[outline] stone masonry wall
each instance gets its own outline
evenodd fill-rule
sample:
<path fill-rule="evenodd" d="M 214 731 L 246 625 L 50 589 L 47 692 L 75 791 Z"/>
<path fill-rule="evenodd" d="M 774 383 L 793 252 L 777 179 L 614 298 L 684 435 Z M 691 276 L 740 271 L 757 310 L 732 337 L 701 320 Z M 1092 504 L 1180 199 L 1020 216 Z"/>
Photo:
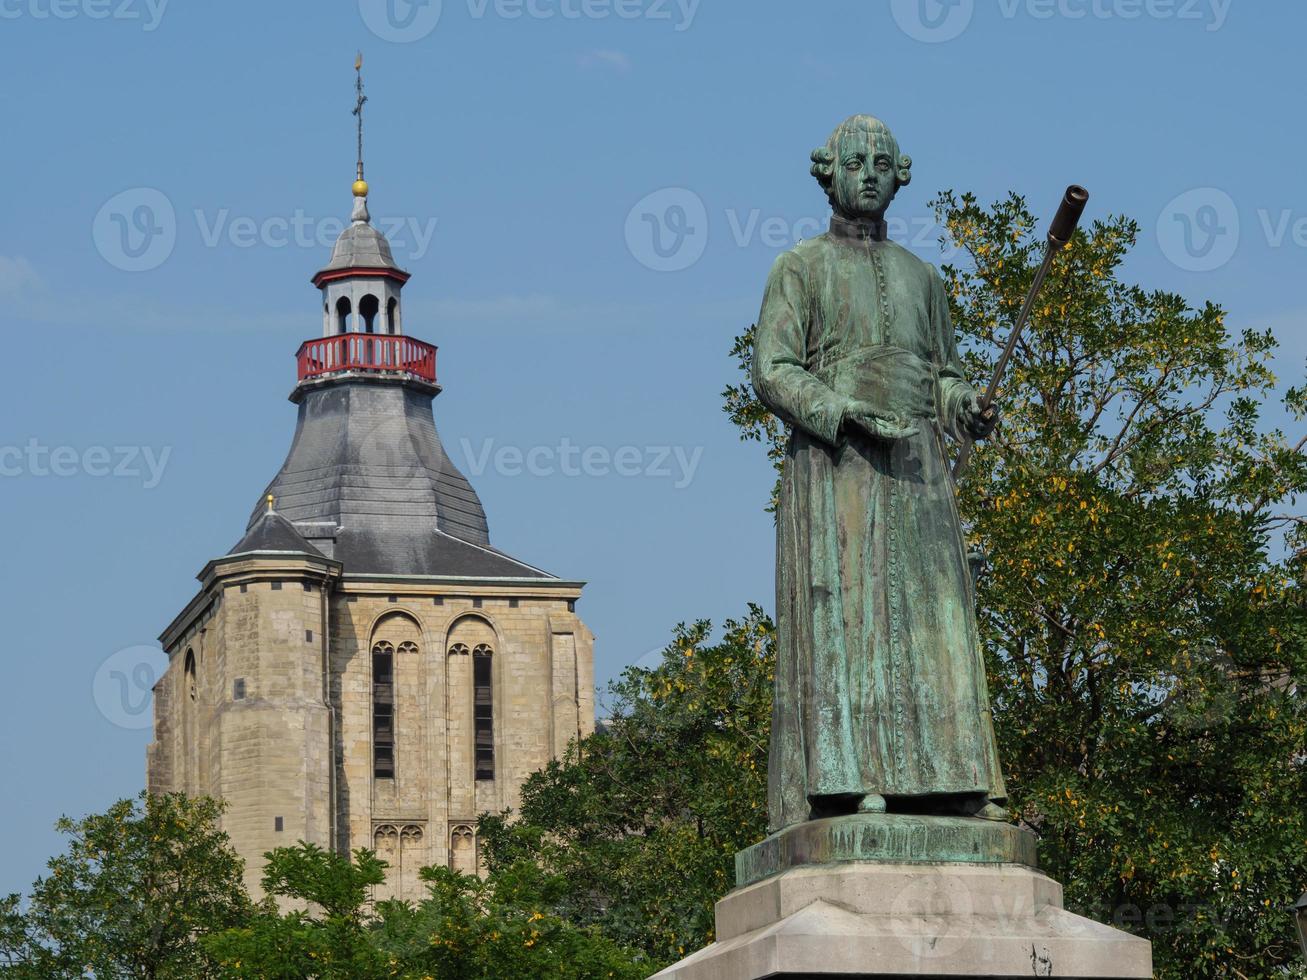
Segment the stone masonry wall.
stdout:
<path fill-rule="evenodd" d="M 208 585 L 213 608 L 173 643 L 168 669 L 155 690 L 155 739 L 146 753 L 150 791 L 180 790 L 223 797 L 229 805 L 222 822 L 246 864 L 246 883 L 257 896 L 265 851 L 305 839 L 340 850 L 372 846 L 392 867 L 388 883 L 375 897 L 417 898 L 424 892 L 416 872 L 427 863 L 474 871 L 479 865 L 473 831 L 478 814 L 517 807 L 520 783 L 593 729 L 593 636 L 570 608 L 580 588 L 526 591 L 498 585 L 460 588 L 458 595 L 433 583 L 338 582 L 326 597 L 329 627 L 324 650 L 322 574 L 253 560 Z M 394 652 L 394 778 L 374 776 L 372 654 L 381 643 Z M 480 644 L 491 649 L 495 778 L 475 779 L 472 654 Z M 329 660 L 331 711 L 323 697 L 323 655 Z M 195 657 L 194 682 L 186 670 L 188 651 Z M 336 812 L 329 806 L 334 775 Z"/>

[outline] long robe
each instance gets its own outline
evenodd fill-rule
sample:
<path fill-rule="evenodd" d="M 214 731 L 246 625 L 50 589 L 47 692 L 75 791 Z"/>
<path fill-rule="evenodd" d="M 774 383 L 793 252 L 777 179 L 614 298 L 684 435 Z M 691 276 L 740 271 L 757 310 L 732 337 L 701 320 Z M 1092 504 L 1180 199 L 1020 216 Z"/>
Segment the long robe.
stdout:
<path fill-rule="evenodd" d="M 792 427 L 779 501 L 777 563 L 778 658 L 769 770 L 769 823 L 774 830 L 808 819 L 814 798 L 878 794 L 889 797 L 979 794 L 1001 802 L 1006 794 L 998 761 L 969 570 L 944 437 L 955 437 L 959 413 L 975 392 L 963 375 L 942 280 L 934 268 L 883 236 L 883 228 L 835 219 L 829 233 L 803 242 L 777 259 L 768 281 L 756 333 L 752 382 L 762 402 Z M 852 433 L 843 420 L 855 398 L 918 423 L 918 435 L 889 442 Z"/>

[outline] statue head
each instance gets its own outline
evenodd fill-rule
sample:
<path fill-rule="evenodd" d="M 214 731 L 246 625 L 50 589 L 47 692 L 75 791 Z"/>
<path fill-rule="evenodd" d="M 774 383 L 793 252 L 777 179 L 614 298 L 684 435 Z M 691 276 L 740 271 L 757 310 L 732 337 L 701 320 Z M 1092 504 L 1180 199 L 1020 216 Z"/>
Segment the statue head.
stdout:
<path fill-rule="evenodd" d="M 831 135 L 825 145 L 813 151 L 811 171 L 826 192 L 832 207 L 837 214 L 847 219 L 880 220 L 899 188 L 910 183 L 912 162 L 910 157 L 900 152 L 898 144 L 888 127 L 880 120 L 868 115 L 855 115 L 841 123 Z"/>

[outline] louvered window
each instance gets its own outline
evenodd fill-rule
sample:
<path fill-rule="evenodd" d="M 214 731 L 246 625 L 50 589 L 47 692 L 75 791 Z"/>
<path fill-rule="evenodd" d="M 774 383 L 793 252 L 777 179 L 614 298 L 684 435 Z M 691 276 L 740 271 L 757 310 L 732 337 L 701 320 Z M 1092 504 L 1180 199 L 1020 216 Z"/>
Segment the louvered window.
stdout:
<path fill-rule="evenodd" d="M 477 780 L 494 780 L 495 772 L 492 668 L 493 663 L 492 650 L 483 644 L 477 646 L 473 652 L 475 763 L 475 776 Z"/>
<path fill-rule="evenodd" d="M 374 778 L 393 778 L 395 773 L 394 742 L 394 648 L 390 643 L 383 641 L 374 645 L 372 653 L 373 683 L 373 734 Z"/>

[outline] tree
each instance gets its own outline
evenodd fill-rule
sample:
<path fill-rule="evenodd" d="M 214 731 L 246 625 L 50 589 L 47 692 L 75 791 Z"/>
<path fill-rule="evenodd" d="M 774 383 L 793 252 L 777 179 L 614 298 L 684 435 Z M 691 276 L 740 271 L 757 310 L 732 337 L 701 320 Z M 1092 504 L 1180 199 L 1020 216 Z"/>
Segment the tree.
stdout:
<path fill-rule="evenodd" d="M 290 980 L 308 977 L 368 980 L 397 976 L 388 957 L 375 945 L 369 926 L 371 889 L 385 881 L 386 864 L 365 848 L 354 851 L 354 860 L 302 841 L 293 846 L 268 851 L 262 884 L 266 899 L 257 913 L 241 926 L 211 935 L 203 942 L 225 976 Z M 283 913 L 276 904 L 278 897 L 294 907 Z"/>
<path fill-rule="evenodd" d="M 554 977 L 563 980 L 636 980 L 649 974 L 641 957 L 600 936 L 596 930 L 579 928 L 555 915 L 551 908 L 560 901 L 564 883 L 528 863 L 508 868 L 484 881 L 435 866 L 421 870 L 429 895 L 416 904 L 391 900 L 371 902 L 372 891 L 385 881 L 386 863 L 364 848 L 355 851 L 352 859 L 304 842 L 269 852 L 262 885 L 268 898 L 249 922 L 203 940 L 225 977 L 265 980 L 379 980 L 383 978 L 458 978 L 462 980 L 516 980 L 521 977 Z"/>
<path fill-rule="evenodd" d="M 413 906 L 403 902 L 380 903 L 377 945 L 390 954 L 391 962 L 404 963 L 408 977 L 456 977 L 460 980 L 516 980 L 523 977 L 556 978 L 560 980 L 642 980 L 654 971 L 645 957 L 614 942 L 594 926 L 578 926 L 558 914 L 557 909 L 566 902 L 570 882 L 560 876 L 548 873 L 531 861 L 521 861 L 497 870 L 485 880 L 439 867 L 423 869 L 422 877 L 429 887 L 429 897 Z"/>
<path fill-rule="evenodd" d="M 515 823 L 503 815 L 482 818 L 480 831 L 491 870 L 497 874 L 526 860 L 537 862 L 567 885 L 558 895 L 558 912 L 583 926 L 597 925 L 618 943 L 640 948 L 659 964 L 672 962 L 712 940 L 712 904 L 734 884 L 733 854 L 765 836 L 765 785 L 774 657 L 771 622 L 755 606 L 744 620 L 727 622 L 720 642 L 711 643 L 708 622 L 679 627 L 659 666 L 653 669 L 629 668 L 611 688 L 616 700 L 611 717 L 599 731 L 571 749 L 567 757 L 526 779 Z"/>
<path fill-rule="evenodd" d="M 1268 362 L 1276 344 L 1269 331 L 1230 336 L 1220 307 L 1191 308 L 1182 297 L 1125 283 L 1118 274 L 1139 233 L 1134 221 L 1114 217 L 1095 224 L 1059 256 L 1013 362 L 1000 397 L 1005 419 L 993 439 L 978 449 L 958 494 L 970 537 L 990 560 L 978 590 L 979 616 L 1013 811 L 1038 834 L 1044 867 L 1066 884 L 1069 907 L 1149 936 L 1161 978 L 1275 977 L 1298 956 L 1286 908 L 1307 882 L 1307 710 L 1300 692 L 1307 670 L 1307 624 L 1303 591 L 1304 517 L 1292 505 L 1307 485 L 1307 460 L 1279 431 L 1265 431 L 1259 411 L 1276 386 Z M 1017 195 L 985 210 L 969 195 L 942 194 L 935 203 L 941 222 L 966 262 L 942 268 L 963 352 L 974 379 L 983 384 L 1043 255 L 1034 217 Z M 764 443 L 782 467 L 784 431 L 743 384 L 725 390 L 725 408 L 745 438 Z M 1307 405 L 1303 389 L 1289 389 L 1284 401 L 1298 419 Z M 752 338 L 747 332 L 732 351 L 747 375 Z"/>
<path fill-rule="evenodd" d="M 0 975 L 16 977 L 79 978 L 91 973 L 99 979 L 195 977 L 204 974 L 207 961 L 199 939 L 208 932 L 241 921 L 251 908 L 242 884 L 242 863 L 217 825 L 221 805 L 206 799 L 191 800 L 180 794 L 142 796 L 117 802 L 105 813 L 74 821 L 64 816 L 55 826 L 69 838 L 68 850 L 48 862 L 49 876 L 37 880 L 25 907 L 15 894 L 0 906 Z"/>

